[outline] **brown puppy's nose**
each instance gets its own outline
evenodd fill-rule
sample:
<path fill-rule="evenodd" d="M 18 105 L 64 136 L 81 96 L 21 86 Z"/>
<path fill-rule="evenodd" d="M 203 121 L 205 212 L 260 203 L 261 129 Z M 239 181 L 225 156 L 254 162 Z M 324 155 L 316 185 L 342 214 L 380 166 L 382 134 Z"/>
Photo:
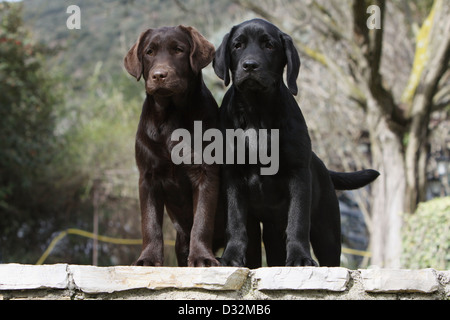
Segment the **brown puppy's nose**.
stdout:
<path fill-rule="evenodd" d="M 167 76 L 168 75 L 168 71 L 167 70 L 157 69 L 159 70 L 155 70 L 152 75 L 152 79 L 156 82 L 163 82 Z"/>

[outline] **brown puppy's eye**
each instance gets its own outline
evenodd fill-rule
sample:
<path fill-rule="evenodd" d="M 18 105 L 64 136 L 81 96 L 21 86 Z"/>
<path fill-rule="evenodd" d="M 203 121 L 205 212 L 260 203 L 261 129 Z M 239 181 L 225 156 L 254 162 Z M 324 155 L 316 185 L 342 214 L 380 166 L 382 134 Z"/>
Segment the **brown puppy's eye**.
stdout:
<path fill-rule="evenodd" d="M 173 50 L 177 53 L 183 53 L 184 52 L 183 48 L 179 47 L 177 47 Z"/>
<path fill-rule="evenodd" d="M 154 54 L 154 50 L 153 49 L 149 49 L 146 53 L 147 53 L 147 55 L 153 56 Z"/>

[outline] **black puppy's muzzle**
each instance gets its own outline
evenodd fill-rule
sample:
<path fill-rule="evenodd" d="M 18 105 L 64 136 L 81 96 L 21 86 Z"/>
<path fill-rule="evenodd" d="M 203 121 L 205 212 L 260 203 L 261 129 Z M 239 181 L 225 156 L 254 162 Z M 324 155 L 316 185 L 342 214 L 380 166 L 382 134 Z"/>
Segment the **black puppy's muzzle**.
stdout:
<path fill-rule="evenodd" d="M 240 90 L 245 91 L 265 91 L 270 84 L 267 76 L 260 62 L 254 59 L 244 59 L 240 64 L 234 75 L 234 83 Z"/>

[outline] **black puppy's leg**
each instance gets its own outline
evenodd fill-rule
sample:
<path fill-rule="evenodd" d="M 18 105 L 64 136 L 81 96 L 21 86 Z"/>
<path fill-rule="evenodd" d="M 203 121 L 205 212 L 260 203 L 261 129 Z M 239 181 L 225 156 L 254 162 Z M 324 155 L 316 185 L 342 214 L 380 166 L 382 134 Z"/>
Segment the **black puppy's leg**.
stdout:
<path fill-rule="evenodd" d="M 287 253 L 286 266 L 315 266 L 318 264 L 311 258 L 310 249 L 311 200 L 311 191 L 312 187 L 311 182 L 311 173 L 309 169 L 300 169 L 297 174 L 293 174 L 289 181 L 289 185 L 290 201 L 288 213 L 288 220 L 286 232 L 286 251 Z"/>
<path fill-rule="evenodd" d="M 247 222 L 247 209 L 245 206 L 245 201 L 242 201 L 242 191 L 238 189 L 236 185 L 230 185 L 226 186 L 226 194 L 227 230 L 227 243 L 224 252 L 220 261 L 222 266 L 231 266 L 244 267 L 246 264 L 246 255 L 248 243 L 248 237 L 246 228 Z"/>
<path fill-rule="evenodd" d="M 339 203 L 334 190 L 330 190 L 326 193 L 324 192 L 318 204 L 318 207 L 315 213 L 312 217 L 311 238 L 311 244 L 315 255 L 319 262 L 320 266 L 336 267 L 340 266 L 341 244 L 341 229 Z"/>
<path fill-rule="evenodd" d="M 248 247 L 247 248 L 247 260 L 246 267 L 251 268 L 249 269 L 254 269 L 258 268 L 262 266 L 262 259 L 261 236 L 261 228 L 259 220 L 254 217 L 251 213 L 248 213 L 247 218 Z"/>
<path fill-rule="evenodd" d="M 263 228 L 263 237 L 265 249 L 266 253 L 267 263 L 269 267 L 276 266 L 285 266 L 286 262 L 286 242 L 285 231 L 281 225 L 277 223 L 269 222 L 271 223 L 264 223 Z"/>
<path fill-rule="evenodd" d="M 164 258 L 163 251 L 163 239 L 162 226 L 164 209 L 164 205 L 161 187 L 160 184 L 152 183 L 145 177 L 140 177 L 139 182 L 139 192 L 141 212 L 141 221 L 143 240 L 143 248 L 139 258 L 134 264 L 140 266 L 162 266 Z"/>

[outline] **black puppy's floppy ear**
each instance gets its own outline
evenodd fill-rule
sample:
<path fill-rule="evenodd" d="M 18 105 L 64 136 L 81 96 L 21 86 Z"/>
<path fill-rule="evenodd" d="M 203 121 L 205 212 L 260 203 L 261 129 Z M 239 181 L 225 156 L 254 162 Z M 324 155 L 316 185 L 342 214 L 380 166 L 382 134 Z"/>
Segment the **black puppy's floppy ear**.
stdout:
<path fill-rule="evenodd" d="M 185 32 L 189 34 L 191 41 L 190 40 L 191 47 L 190 58 L 190 62 L 192 70 L 197 74 L 213 60 L 215 53 L 215 49 L 213 45 L 202 35 L 193 27 L 180 25 L 179 28 Z"/>
<path fill-rule="evenodd" d="M 232 31 L 224 36 L 222 43 L 216 51 L 215 57 L 213 61 L 213 67 L 215 72 L 218 77 L 224 81 L 225 86 L 228 86 L 230 82 L 230 73 L 229 75 L 230 67 L 230 53 L 228 47 L 228 43 L 231 33 L 232 35 L 233 28 Z"/>
<path fill-rule="evenodd" d="M 142 53 L 144 40 L 154 29 L 149 29 L 143 32 L 142 32 L 137 41 L 131 48 L 127 54 L 124 59 L 124 66 L 129 73 L 133 76 L 139 81 L 141 77 L 143 72 L 142 59 Z"/>
<path fill-rule="evenodd" d="M 284 33 L 282 33 L 281 37 L 284 47 L 286 57 L 287 61 L 287 81 L 288 87 L 293 95 L 297 95 L 298 91 L 297 85 L 296 81 L 298 76 L 301 63 L 300 58 L 296 49 L 290 36 Z"/>

